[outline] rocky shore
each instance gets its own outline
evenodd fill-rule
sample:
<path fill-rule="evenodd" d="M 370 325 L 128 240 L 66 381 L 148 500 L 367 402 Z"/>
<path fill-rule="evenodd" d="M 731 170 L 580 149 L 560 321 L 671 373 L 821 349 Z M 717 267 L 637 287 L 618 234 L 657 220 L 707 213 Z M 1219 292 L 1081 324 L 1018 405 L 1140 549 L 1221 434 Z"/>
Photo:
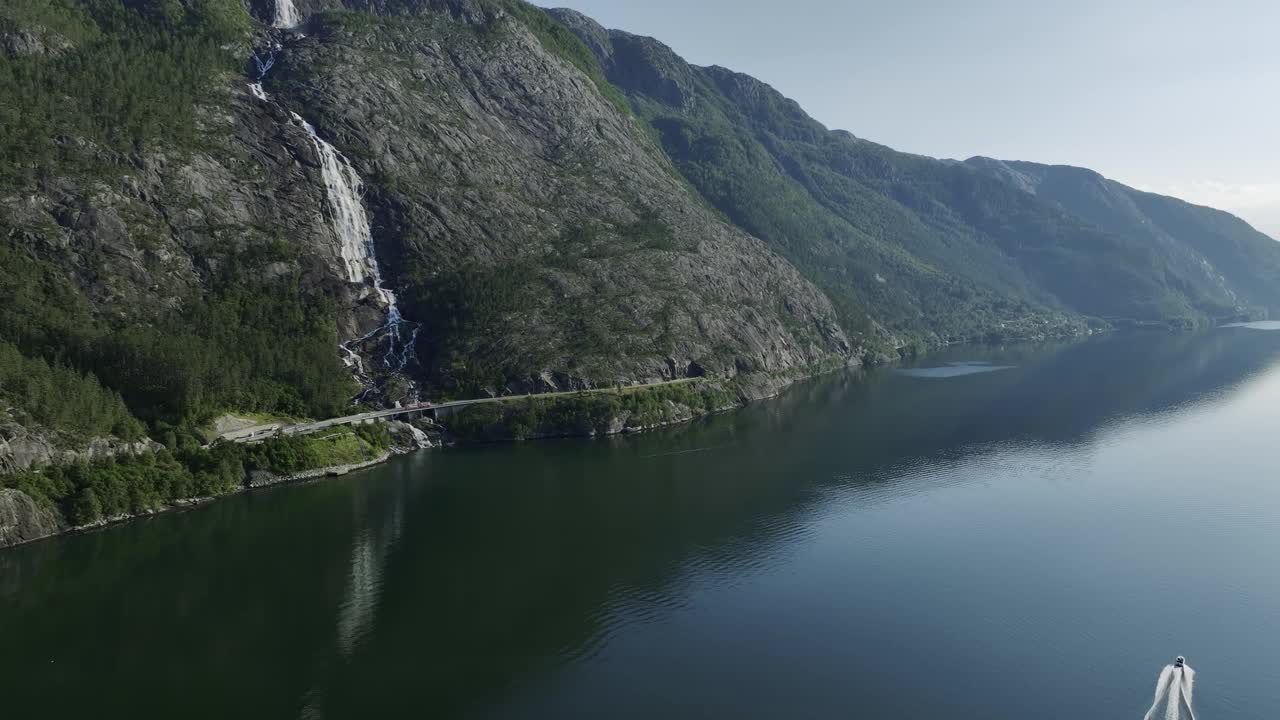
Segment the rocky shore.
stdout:
<path fill-rule="evenodd" d="M 250 474 L 246 484 L 246 490 L 298 482 L 324 477 L 337 477 L 344 476 L 352 472 L 381 464 L 387 461 L 394 453 L 389 451 L 373 459 L 365 462 L 314 469 L 286 475 L 279 475 L 263 471 L 256 471 Z"/>
<path fill-rule="evenodd" d="M 462 423 L 453 428 L 432 426 L 426 431 L 415 425 L 399 421 L 387 423 L 393 439 L 392 447 L 377 456 L 361 462 L 315 468 L 288 474 L 255 471 L 248 474 L 242 486 L 227 495 L 329 477 L 339 477 L 384 463 L 392 457 L 451 444 L 485 443 L 570 437 L 593 437 L 644 432 L 684 424 L 702 417 L 733 411 L 753 402 L 778 395 L 797 381 L 844 367 L 835 363 L 825 366 L 814 366 L 774 377 L 756 376 L 751 384 L 740 386 L 733 392 L 717 385 L 718 394 L 698 395 L 693 399 L 712 400 L 704 405 L 687 399 L 679 401 L 668 398 L 660 400 L 662 412 L 643 416 L 631 410 L 619 409 L 597 423 L 562 427 L 551 430 L 514 434 L 507 432 L 510 412 L 521 412 L 523 406 L 480 406 L 495 410 L 500 407 L 490 433 L 470 435 L 460 431 Z M 0 548 L 12 547 L 65 533 L 90 531 L 161 513 L 189 509 L 226 496 L 186 498 L 147 512 L 114 516 L 88 525 L 72 526 L 20 490 L 0 489 Z M 575 398 L 539 401 L 535 402 L 572 406 Z"/>
<path fill-rule="evenodd" d="M 57 513 L 41 506 L 27 494 L 15 489 L 0 489 L 0 549 L 29 543 L 65 533 L 90 531 L 157 514 L 188 509 L 225 497 L 256 489 L 300 482 L 326 477 L 338 477 L 384 463 L 392 457 L 438 447 L 442 444 L 439 434 L 430 435 L 407 423 L 395 422 L 389 425 L 396 443 L 389 450 L 363 462 L 315 468 L 285 475 L 262 472 L 249 473 L 241 487 L 227 495 L 187 498 L 148 512 L 123 514 L 86 525 L 70 525 L 58 517 Z"/>

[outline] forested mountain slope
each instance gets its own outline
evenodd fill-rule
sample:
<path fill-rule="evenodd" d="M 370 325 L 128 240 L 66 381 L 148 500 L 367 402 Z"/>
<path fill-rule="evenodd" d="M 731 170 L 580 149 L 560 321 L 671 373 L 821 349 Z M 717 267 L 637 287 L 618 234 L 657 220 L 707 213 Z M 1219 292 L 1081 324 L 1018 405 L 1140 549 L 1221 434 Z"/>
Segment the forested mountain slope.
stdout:
<path fill-rule="evenodd" d="M 660 136 L 664 147 L 690 182 L 734 221 L 773 244 L 852 315 L 865 308 L 896 332 L 930 343 L 942 339 L 1010 335 L 1061 322 L 1054 313 L 1091 317 L 1108 324 L 1137 322 L 1185 326 L 1258 311 L 1221 288 L 1204 284 L 1205 269 L 1168 256 L 1169 247 L 1119 225 L 1103 224 L 1074 206 L 1047 201 L 976 166 L 906 154 L 821 126 L 792 101 L 756 79 L 722 68 L 691 66 L 657 40 L 605 28 L 571 10 L 551 10 L 551 15 L 578 34 L 596 55 L 609 78 Z M 1272 249 L 1252 245 L 1240 257 L 1256 252 L 1268 257 Z"/>
<path fill-rule="evenodd" d="M 1280 243 L 1249 226 L 1246 222 L 1226 212 L 1131 188 L 1087 169 L 975 157 L 965 162 L 1113 233 L 1142 239 L 1158 249 L 1163 259 L 1188 281 L 1187 294 L 1200 298 L 1208 309 L 1239 305 L 1264 308 L 1272 315 L 1280 311 Z"/>

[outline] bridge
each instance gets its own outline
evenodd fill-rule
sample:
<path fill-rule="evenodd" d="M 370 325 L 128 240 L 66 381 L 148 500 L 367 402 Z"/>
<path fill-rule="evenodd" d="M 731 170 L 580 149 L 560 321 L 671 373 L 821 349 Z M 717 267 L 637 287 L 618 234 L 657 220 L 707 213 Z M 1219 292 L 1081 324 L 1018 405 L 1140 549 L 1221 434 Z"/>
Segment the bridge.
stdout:
<path fill-rule="evenodd" d="M 656 387 L 701 382 L 704 378 L 684 378 L 680 379 L 627 386 L 620 388 L 609 388 L 471 399 L 436 403 L 425 402 L 403 407 L 371 411 L 348 416 L 298 424 L 268 423 L 222 433 L 218 436 L 220 440 L 241 443 L 253 443 L 280 436 L 308 435 L 333 427 L 429 417 L 434 420 L 456 413 L 469 406 L 484 404 L 517 402 L 532 399 L 547 399 L 609 393 L 629 393 Z"/>

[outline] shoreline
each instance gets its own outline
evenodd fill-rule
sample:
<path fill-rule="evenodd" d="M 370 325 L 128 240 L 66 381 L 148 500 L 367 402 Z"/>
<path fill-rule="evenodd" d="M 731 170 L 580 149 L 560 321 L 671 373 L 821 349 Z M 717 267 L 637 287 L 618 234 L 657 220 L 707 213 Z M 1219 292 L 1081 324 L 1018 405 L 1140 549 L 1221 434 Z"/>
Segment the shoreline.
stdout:
<path fill-rule="evenodd" d="M 698 420 L 741 410 L 759 402 L 779 398 L 799 383 L 843 371 L 865 372 L 902 363 L 906 358 L 900 356 L 896 358 L 881 357 L 879 362 L 843 362 L 817 366 L 779 376 L 762 377 L 755 380 L 754 392 L 741 392 L 739 402 L 663 422 L 638 426 L 628 426 L 625 421 L 606 432 L 569 432 L 538 434 L 523 438 L 508 437 L 489 440 L 459 439 L 454 435 L 450 441 L 428 447 L 394 446 L 377 457 L 363 462 L 315 468 L 282 476 L 260 472 L 248 474 L 240 486 L 224 494 L 176 500 L 166 506 L 140 513 L 121 515 L 86 525 L 64 527 L 54 532 L 0 546 L 0 552 L 64 536 L 106 530 L 137 520 L 164 514 L 195 509 L 218 500 L 253 491 L 287 486 L 334 477 L 344 477 L 352 473 L 384 464 L 394 457 L 445 447 L 490 446 L 516 442 L 580 438 L 586 439 L 639 434 L 685 425 Z M 982 345 L 986 343 L 957 343 L 946 347 L 970 344 Z M 1038 342 L 1020 340 L 1032 344 L 1045 344 L 1048 340 Z M 1090 336 L 1077 336 L 1070 339 L 1081 340 Z"/>
<path fill-rule="evenodd" d="M 739 402 L 663 422 L 629 427 L 625 421 L 606 432 L 569 432 L 540 434 L 523 438 L 508 437 L 490 440 L 460 439 L 445 427 L 447 440 L 430 447 L 394 446 L 376 458 L 359 463 L 322 467 L 281 476 L 265 473 L 255 477 L 255 473 L 247 474 L 242 484 L 233 490 L 219 495 L 179 499 L 163 507 L 143 512 L 115 516 L 86 525 L 64 526 L 53 532 L 7 544 L 0 544 L 0 552 L 64 536 L 106 530 L 137 520 L 164 514 L 195 509 L 218 500 L 257 490 L 281 487 L 332 477 L 344 477 L 350 473 L 384 464 L 394 457 L 445 447 L 488 446 L 517 442 L 577 438 L 588 439 L 645 433 L 688 424 L 697 420 L 740 410 L 759 402 L 777 398 L 799 383 L 836 372 L 853 370 L 861 372 L 902 362 L 900 357 L 869 363 L 860 358 L 850 361 L 817 364 L 783 374 L 751 378 L 752 385 L 740 388 Z"/>
<path fill-rule="evenodd" d="M 592 438 L 639 434 L 687 424 L 700 419 L 739 410 L 757 402 L 777 397 L 798 382 L 851 367 L 842 365 L 791 379 L 771 394 L 746 399 L 740 403 L 666 422 L 636 427 L 622 425 L 616 431 L 590 434 L 572 433 L 545 434 L 521 439 L 509 438 L 491 441 L 468 440 L 460 441 L 455 438 L 451 441 L 427 447 L 394 446 L 377 457 L 363 462 L 321 467 L 281 476 L 261 471 L 249 473 L 242 484 L 232 491 L 218 495 L 178 499 L 163 507 L 142 512 L 118 515 L 85 525 L 65 526 L 53 532 L 7 544 L 0 545 L 0 552 L 62 537 L 108 530 L 134 521 L 166 514 L 193 510 L 217 501 L 249 492 L 278 488 L 331 478 L 336 478 L 384 464 L 393 458 L 445 447 L 490 446 L 508 443 L 555 439 Z"/>
<path fill-rule="evenodd" d="M 354 472 L 384 464 L 391 458 L 433 448 L 392 449 L 373 459 L 358 463 L 330 466 L 303 471 L 284 476 L 271 475 L 271 481 L 257 482 L 250 474 L 241 486 L 225 494 L 178 499 L 163 507 L 142 512 L 119 515 L 85 525 L 67 526 L 54 532 L 6 545 L 0 545 L 0 552 L 66 536 L 104 531 L 138 520 L 166 514 L 193 510 L 217 501 L 254 491 L 298 484 L 330 477 L 344 477 Z"/>
<path fill-rule="evenodd" d="M 542 440 L 580 438 L 584 439 L 644 433 L 690 423 L 699 419 L 738 410 L 760 400 L 776 397 L 780 393 L 677 420 L 637 428 L 624 427 L 615 432 L 599 434 L 551 434 L 523 439 L 506 439 L 489 442 L 479 441 L 454 441 L 426 447 L 411 447 L 395 446 L 375 458 L 361 462 L 310 469 L 282 476 L 258 471 L 247 475 L 243 484 L 224 494 L 180 499 L 160 508 L 106 518 L 90 524 L 63 527 L 57 531 L 9 544 L 0 545 L 0 554 L 10 549 L 27 546 L 61 537 L 104 531 L 135 521 L 171 513 L 193 510 L 217 501 L 251 492 L 279 488 L 332 478 L 342 478 L 359 471 L 382 465 L 394 458 L 447 447 L 477 446 L 482 447 L 509 443 Z M 816 373 L 796 380 L 813 378 Z"/>

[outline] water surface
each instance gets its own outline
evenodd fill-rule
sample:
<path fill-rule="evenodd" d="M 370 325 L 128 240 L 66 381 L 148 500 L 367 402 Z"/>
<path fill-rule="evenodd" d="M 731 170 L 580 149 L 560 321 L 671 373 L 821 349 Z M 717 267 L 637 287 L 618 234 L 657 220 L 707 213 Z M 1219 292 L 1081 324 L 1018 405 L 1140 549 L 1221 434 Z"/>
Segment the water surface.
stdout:
<path fill-rule="evenodd" d="M 1221 326 L 1224 328 L 1239 328 L 1269 331 L 1280 330 L 1280 321 L 1254 321 L 1256 322 L 1236 323 L 1229 324 Z"/>
<path fill-rule="evenodd" d="M 1279 495 L 1280 334 L 1222 330 L 1201 335 L 1112 337 L 1064 347 L 953 352 L 924 363 L 979 362 L 1008 367 L 998 372 L 919 378 L 890 371 L 823 378 L 771 402 L 672 432 L 600 441 L 563 441 L 423 453 L 342 479 L 245 495 L 192 511 L 0 553 L 0 692 L 6 717 L 182 718 L 991 718 L 1140 718 L 1161 667 L 1181 652 L 1199 671 L 1195 703 L 1201 718 L 1280 717 L 1280 668 L 1273 649 L 1280 634 Z"/>
<path fill-rule="evenodd" d="M 900 368 L 895 371 L 899 374 L 912 377 L 933 378 L 949 378 L 1011 369 L 1015 366 L 1005 365 L 999 365 L 984 361 L 952 361 L 939 366 L 928 367 L 920 365 Z"/>

